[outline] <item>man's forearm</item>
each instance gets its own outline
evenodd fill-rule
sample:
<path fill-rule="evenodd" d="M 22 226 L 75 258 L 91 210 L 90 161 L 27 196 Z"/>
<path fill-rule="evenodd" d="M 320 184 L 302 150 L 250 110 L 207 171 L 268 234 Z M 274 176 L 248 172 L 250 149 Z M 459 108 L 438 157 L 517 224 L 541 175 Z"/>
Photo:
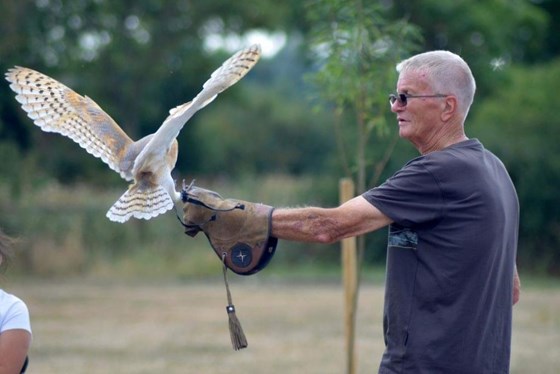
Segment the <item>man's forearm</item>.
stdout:
<path fill-rule="evenodd" d="M 332 243 L 342 239 L 367 233 L 388 225 L 392 221 L 362 197 L 358 196 L 335 208 L 321 208 L 315 207 L 278 209 L 274 210 L 272 217 L 272 235 L 280 239 L 305 242 Z"/>
<path fill-rule="evenodd" d="M 330 209 L 308 207 L 310 208 L 281 208 L 275 209 L 272 215 L 272 236 L 286 240 L 308 242 L 329 243 L 336 240 L 338 236 L 337 227 L 340 226 L 332 214 L 329 214 Z"/>

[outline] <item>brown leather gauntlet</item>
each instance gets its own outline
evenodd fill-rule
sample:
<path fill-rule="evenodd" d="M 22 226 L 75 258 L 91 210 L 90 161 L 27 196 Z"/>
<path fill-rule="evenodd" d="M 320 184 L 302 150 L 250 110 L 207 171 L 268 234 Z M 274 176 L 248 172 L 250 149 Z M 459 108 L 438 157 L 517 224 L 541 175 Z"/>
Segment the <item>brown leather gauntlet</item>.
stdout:
<path fill-rule="evenodd" d="M 270 236 L 271 228 L 271 218 L 273 207 L 261 204 L 232 199 L 224 199 L 213 191 L 191 185 L 182 189 L 183 213 L 183 223 L 186 234 L 193 237 L 200 231 L 204 232 L 215 252 L 228 268 L 240 275 L 251 275 L 263 269 L 270 261 L 275 251 L 278 239 Z"/>

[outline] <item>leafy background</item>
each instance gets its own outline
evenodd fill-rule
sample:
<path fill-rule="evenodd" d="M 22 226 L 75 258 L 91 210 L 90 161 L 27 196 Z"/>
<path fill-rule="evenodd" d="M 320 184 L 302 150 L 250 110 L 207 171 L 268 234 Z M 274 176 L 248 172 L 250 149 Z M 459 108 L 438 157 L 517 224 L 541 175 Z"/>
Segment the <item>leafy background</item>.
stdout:
<path fill-rule="evenodd" d="M 358 181 L 358 192 L 381 182 L 417 153 L 407 142 L 395 141 L 394 119 L 388 111 L 386 96 L 395 84 L 394 64 L 413 52 L 445 48 L 462 55 L 472 68 L 480 88 L 466 125 L 467 135 L 479 138 L 505 162 L 518 190 L 521 206 L 519 265 L 523 270 L 555 275 L 560 273 L 560 199 L 556 189 L 560 182 L 560 159 L 557 128 L 560 118 L 553 99 L 560 80 L 559 2 L 552 0 L 419 1 L 387 0 L 377 2 L 345 1 L 205 1 L 4 0 L 0 5 L 0 68 L 5 71 L 14 65 L 29 66 L 61 81 L 78 92 L 94 99 L 135 139 L 155 131 L 170 108 L 193 98 L 210 73 L 236 49 L 250 42 L 243 38 L 258 30 L 263 35 L 281 35 L 281 39 L 262 38 L 262 43 L 274 40 L 279 52 L 263 58 L 247 77 L 194 117 L 179 135 L 180 153 L 174 176 L 219 191 L 222 195 L 280 206 L 311 204 L 336 206 L 338 179 L 348 176 Z M 65 137 L 41 132 L 22 112 L 6 83 L 0 89 L 0 227 L 20 239 L 14 272 L 45 276 L 75 274 L 168 275 L 187 278 L 205 274 L 219 267 L 204 238 L 183 238 L 180 226 L 172 213 L 150 221 L 132 221 L 122 225 L 109 222 L 104 214 L 127 186 L 116 174 Z M 337 267 L 339 259 L 336 247 L 282 242 L 275 263 L 276 268 L 299 266 Z M 385 232 L 367 235 L 363 260 L 370 267 L 385 263 Z M 210 38 L 240 42 L 210 48 Z M 368 90 L 366 95 L 350 96 L 357 84 Z M 356 51 L 357 55 L 336 55 L 336 51 Z M 337 57 L 340 64 L 333 65 L 326 52 Z M 358 149 L 365 130 L 367 136 L 360 155 Z"/>

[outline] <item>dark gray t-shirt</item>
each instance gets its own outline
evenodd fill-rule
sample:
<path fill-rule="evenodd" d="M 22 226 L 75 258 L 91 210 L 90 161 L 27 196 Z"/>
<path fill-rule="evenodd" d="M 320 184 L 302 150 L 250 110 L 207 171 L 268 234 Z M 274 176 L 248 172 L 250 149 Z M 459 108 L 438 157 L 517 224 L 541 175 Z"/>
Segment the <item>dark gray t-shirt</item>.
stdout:
<path fill-rule="evenodd" d="M 412 160 L 382 185 L 363 194 L 367 200 L 395 222 L 389 227 L 384 315 L 384 329 L 386 348 L 378 373 L 450 373 L 457 374 L 508 373 L 510 357 L 513 277 L 518 235 L 519 209 L 517 196 L 511 180 L 502 162 L 483 147 L 477 139 L 471 139 Z"/>

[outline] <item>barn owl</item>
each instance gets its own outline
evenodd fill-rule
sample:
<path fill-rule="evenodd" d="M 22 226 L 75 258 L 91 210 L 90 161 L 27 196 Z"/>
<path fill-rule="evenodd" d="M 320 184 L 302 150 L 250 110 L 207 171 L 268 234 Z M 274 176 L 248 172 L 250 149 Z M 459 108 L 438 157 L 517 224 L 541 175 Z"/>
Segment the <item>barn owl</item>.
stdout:
<path fill-rule="evenodd" d="M 92 155 L 99 158 L 126 180 L 133 182 L 126 191 L 109 210 L 106 215 L 110 220 L 123 223 L 131 217 L 148 220 L 170 210 L 175 206 L 179 210 L 180 194 L 176 191 L 171 172 L 175 166 L 178 154 L 178 144 L 176 138 L 184 125 L 194 114 L 215 99 L 217 95 L 240 80 L 259 60 L 261 51 L 259 45 L 253 45 L 236 53 L 224 62 L 210 77 L 204 84 L 200 93 L 191 101 L 171 109 L 169 115 L 155 133 L 134 141 L 118 126 L 116 122 L 89 97 L 80 95 L 54 79 L 28 68 L 18 67 L 7 70 L 6 79 L 11 83 L 10 88 L 17 94 L 16 99 L 30 118 L 44 131 L 59 133 L 70 138 Z"/>

